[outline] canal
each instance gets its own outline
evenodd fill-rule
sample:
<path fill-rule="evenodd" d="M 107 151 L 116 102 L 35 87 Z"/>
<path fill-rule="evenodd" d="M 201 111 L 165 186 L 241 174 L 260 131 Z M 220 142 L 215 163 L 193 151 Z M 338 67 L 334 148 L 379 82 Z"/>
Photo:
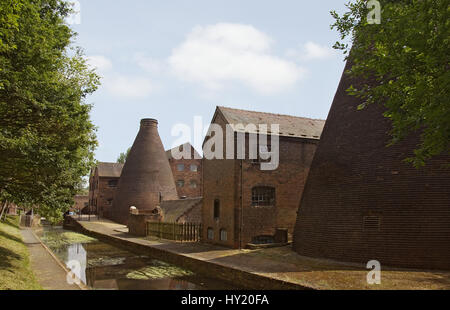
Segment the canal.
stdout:
<path fill-rule="evenodd" d="M 238 288 L 220 280 L 201 276 L 189 270 L 146 256 L 135 254 L 108 244 L 87 236 L 57 227 L 45 227 L 37 233 L 46 246 L 66 265 L 75 263 L 79 268 L 79 275 L 82 282 L 92 289 L 105 290 L 229 290 Z"/>

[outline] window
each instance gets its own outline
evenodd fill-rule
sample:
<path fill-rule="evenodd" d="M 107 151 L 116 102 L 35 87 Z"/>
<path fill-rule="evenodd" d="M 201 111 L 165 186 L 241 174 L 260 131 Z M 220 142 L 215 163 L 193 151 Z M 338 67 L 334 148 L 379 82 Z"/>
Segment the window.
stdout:
<path fill-rule="evenodd" d="M 252 189 L 252 205 L 255 206 L 274 206 L 275 204 L 275 188 L 271 187 L 256 187 Z"/>
<path fill-rule="evenodd" d="M 220 200 L 218 199 L 217 198 L 214 202 L 214 219 L 217 220 L 220 218 Z"/>
<path fill-rule="evenodd" d="M 185 169 L 185 168 L 184 164 L 177 164 L 177 171 L 184 171 Z"/>
<path fill-rule="evenodd" d="M 220 232 L 220 241 L 227 241 L 227 231 L 225 229 L 221 229 Z"/>
<path fill-rule="evenodd" d="M 190 170 L 193 172 L 197 172 L 198 170 L 198 166 L 194 164 L 193 163 L 190 167 Z"/>
<path fill-rule="evenodd" d="M 108 185 L 110 188 L 114 188 L 117 187 L 118 183 L 118 180 L 110 180 L 109 182 L 108 180 Z"/>
<path fill-rule="evenodd" d="M 184 180 L 178 180 L 177 183 L 177 187 L 181 187 L 180 188 L 184 187 L 185 183 Z"/>
<path fill-rule="evenodd" d="M 190 187 L 193 188 L 197 188 L 197 182 L 195 180 L 191 180 L 190 183 Z"/>
<path fill-rule="evenodd" d="M 214 240 L 214 232 L 213 228 L 208 228 L 207 231 L 207 238 L 210 240 Z"/>
<path fill-rule="evenodd" d="M 112 205 L 113 199 L 108 199 L 106 202 L 107 205 Z"/>

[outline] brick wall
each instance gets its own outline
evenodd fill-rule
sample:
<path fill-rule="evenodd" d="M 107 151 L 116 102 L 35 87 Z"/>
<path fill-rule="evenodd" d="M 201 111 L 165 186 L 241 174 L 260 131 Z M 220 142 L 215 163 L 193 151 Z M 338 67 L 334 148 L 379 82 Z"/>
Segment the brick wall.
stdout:
<path fill-rule="evenodd" d="M 172 171 L 175 183 L 176 183 L 178 196 L 181 197 L 194 198 L 202 196 L 202 159 L 180 159 L 182 160 L 169 159 L 169 161 Z M 197 167 L 197 171 L 191 171 L 191 166 L 194 165 Z M 184 170 L 179 172 L 178 165 L 183 165 Z M 185 185 L 181 186 L 179 185 L 179 181 L 183 181 Z M 193 182 L 197 185 L 194 187 L 192 182 Z"/>
<path fill-rule="evenodd" d="M 450 161 L 449 156 L 435 158 L 422 169 L 416 169 L 401 160 L 412 154 L 419 133 L 392 147 L 386 147 L 390 125 L 389 121 L 382 116 L 382 105 L 373 105 L 362 111 L 357 111 L 357 107 L 361 102 L 356 98 L 348 96 L 345 91 L 352 83 L 357 87 L 358 83 L 343 77 L 337 93 L 317 151 L 312 166 L 299 212 L 294 239 L 294 250 L 302 255 L 362 263 L 366 263 L 370 260 L 380 260 L 381 265 L 420 268 L 450 269 L 450 170 L 443 169 L 442 165 Z"/>
<path fill-rule="evenodd" d="M 118 183 L 119 178 L 111 177 L 99 177 L 97 168 L 94 173 L 91 177 L 90 181 L 89 204 L 91 208 L 94 212 L 98 212 L 99 216 L 105 218 L 111 218 L 111 210 L 112 204 L 117 186 L 113 186 L 109 182 Z"/>

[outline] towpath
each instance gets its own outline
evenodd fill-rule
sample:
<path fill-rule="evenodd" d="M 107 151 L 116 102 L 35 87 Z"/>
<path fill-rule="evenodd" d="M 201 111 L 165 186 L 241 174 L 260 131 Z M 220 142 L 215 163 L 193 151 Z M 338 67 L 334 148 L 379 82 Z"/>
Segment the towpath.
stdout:
<path fill-rule="evenodd" d="M 67 281 L 67 272 L 64 266 L 52 255 L 50 251 L 46 249 L 30 228 L 23 228 L 21 231 L 22 237 L 25 244 L 29 248 L 31 267 L 40 285 L 46 290 L 80 290 L 80 287 L 75 284 L 71 286 Z"/>

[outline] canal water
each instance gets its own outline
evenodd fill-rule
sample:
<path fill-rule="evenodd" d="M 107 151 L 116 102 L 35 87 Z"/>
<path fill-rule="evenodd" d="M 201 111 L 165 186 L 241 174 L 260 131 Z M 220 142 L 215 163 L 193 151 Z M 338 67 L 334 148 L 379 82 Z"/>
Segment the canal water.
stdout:
<path fill-rule="evenodd" d="M 237 289 L 232 285 L 216 279 L 203 277 L 190 271 L 147 256 L 139 255 L 130 252 L 99 241 L 88 236 L 59 228 L 46 227 L 38 233 L 41 239 L 53 252 L 58 258 L 71 268 L 79 268 L 77 272 L 82 282 L 92 289 L 107 290 L 224 290 Z"/>

